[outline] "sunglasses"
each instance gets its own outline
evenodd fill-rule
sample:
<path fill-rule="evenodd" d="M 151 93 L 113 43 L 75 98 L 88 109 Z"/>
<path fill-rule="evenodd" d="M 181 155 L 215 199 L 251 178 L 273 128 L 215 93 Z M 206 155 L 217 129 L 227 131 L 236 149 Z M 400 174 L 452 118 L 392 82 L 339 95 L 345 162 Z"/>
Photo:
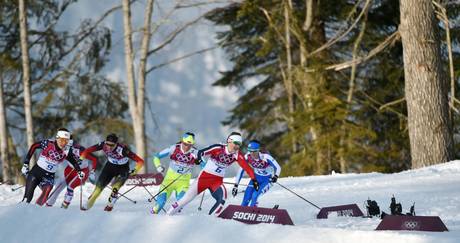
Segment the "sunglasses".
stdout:
<path fill-rule="evenodd" d="M 106 145 L 110 147 L 114 147 L 116 144 L 115 143 L 111 143 L 105 142 L 105 146 Z"/>
<path fill-rule="evenodd" d="M 233 141 L 232 143 L 235 145 L 240 146 L 243 144 L 239 142 Z"/>

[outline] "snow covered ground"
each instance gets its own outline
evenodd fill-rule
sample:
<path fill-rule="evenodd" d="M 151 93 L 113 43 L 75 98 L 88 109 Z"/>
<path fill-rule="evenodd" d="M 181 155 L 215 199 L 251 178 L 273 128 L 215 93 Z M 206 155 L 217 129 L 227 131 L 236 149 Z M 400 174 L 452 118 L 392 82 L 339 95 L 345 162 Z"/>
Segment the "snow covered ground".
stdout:
<path fill-rule="evenodd" d="M 378 202 L 381 210 L 389 212 L 390 199 L 393 194 L 403 207 L 403 212 L 407 212 L 414 201 L 417 215 L 439 216 L 450 231 L 440 233 L 405 231 L 374 231 L 381 220 L 374 218 L 361 218 L 339 217 L 320 220 L 316 219 L 317 209 L 286 190 L 276 185 L 260 201 L 261 207 L 271 207 L 275 204 L 288 211 L 296 226 L 289 226 L 262 224 L 248 225 L 235 221 L 222 219 L 206 215 L 214 200 L 208 194 L 204 196 L 203 211 L 197 211 L 201 195 L 188 205 L 179 216 L 149 215 L 151 205 L 147 202 L 148 194 L 141 188 L 135 190 L 126 195 L 139 202 L 135 204 L 123 198 L 119 199 L 113 212 L 108 213 L 103 211 L 110 190 L 104 192 L 90 211 L 79 211 L 79 197 L 80 190 L 76 189 L 75 198 L 67 211 L 58 207 L 50 208 L 42 208 L 35 205 L 18 204 L 22 197 L 23 189 L 13 192 L 10 186 L 0 185 L 0 242 L 5 243 L 44 242 L 48 243 L 61 242 L 197 242 L 201 243 L 210 242 L 287 242 L 291 243 L 308 242 L 326 243 L 333 242 L 370 242 L 374 243 L 383 242 L 460 242 L 460 160 L 447 163 L 411 171 L 392 174 L 373 173 L 280 178 L 280 183 L 306 198 L 320 207 L 357 203 L 365 213 L 363 203 L 369 197 Z M 86 184 L 83 191 L 85 200 L 93 190 L 93 185 Z M 235 198 L 230 197 L 227 204 L 239 204 L 242 198 L 242 193 Z M 157 192 L 157 188 L 151 186 L 150 191 Z M 38 188 L 34 200 L 40 192 Z M 233 181 L 230 177 L 225 181 Z M 62 198 L 56 203 L 60 204 Z"/>

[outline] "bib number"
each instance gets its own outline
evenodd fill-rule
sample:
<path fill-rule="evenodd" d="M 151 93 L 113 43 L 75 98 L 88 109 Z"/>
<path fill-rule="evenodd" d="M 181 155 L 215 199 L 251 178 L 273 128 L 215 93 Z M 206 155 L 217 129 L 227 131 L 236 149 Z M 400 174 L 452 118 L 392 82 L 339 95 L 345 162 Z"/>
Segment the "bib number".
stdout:
<path fill-rule="evenodd" d="M 51 171 L 53 171 L 54 165 L 51 164 L 47 164 L 47 169 Z"/>
<path fill-rule="evenodd" d="M 215 172 L 220 173 L 222 172 L 224 168 L 223 167 L 219 167 L 219 165 L 215 170 Z"/>
<path fill-rule="evenodd" d="M 184 167 L 180 167 L 177 171 L 177 173 L 182 174 L 183 174 L 186 168 Z"/>

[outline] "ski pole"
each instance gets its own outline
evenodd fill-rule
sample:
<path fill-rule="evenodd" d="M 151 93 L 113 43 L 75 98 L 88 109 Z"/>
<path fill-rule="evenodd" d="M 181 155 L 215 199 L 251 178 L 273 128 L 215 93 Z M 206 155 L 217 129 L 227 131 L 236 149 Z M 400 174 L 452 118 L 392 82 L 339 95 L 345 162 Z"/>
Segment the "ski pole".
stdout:
<path fill-rule="evenodd" d="M 83 180 L 84 179 L 80 178 L 80 184 L 81 182 L 80 189 L 80 210 L 84 211 L 85 209 L 83 207 L 83 202 L 82 204 L 83 198 L 82 200 L 83 196 Z"/>
<path fill-rule="evenodd" d="M 283 188 L 297 196 L 310 204 L 317 208 L 321 210 L 321 208 L 309 201 L 303 197 L 294 192 L 281 184 L 278 182 L 275 183 L 277 184 Z"/>
<path fill-rule="evenodd" d="M 11 188 L 11 192 L 12 190 L 13 192 L 22 188 L 26 186 L 25 185 L 21 185 L 21 186 L 15 188 Z"/>
<path fill-rule="evenodd" d="M 198 208 L 198 211 L 201 211 L 203 209 L 201 208 L 205 194 L 206 191 L 203 191 L 202 197 Z"/>
<path fill-rule="evenodd" d="M 122 194 L 118 192 L 117 193 L 118 195 L 125 198 L 135 204 L 138 202 L 136 201 L 131 199 L 124 195 L 128 192 L 130 191 L 128 189 L 128 191 Z M 113 188 L 110 186 L 108 186 L 106 187 L 113 191 Z"/>
<path fill-rule="evenodd" d="M 241 186 L 252 187 L 252 185 L 242 184 L 238 184 L 238 186 Z M 229 182 L 223 182 L 224 184 L 235 185 L 235 183 Z"/>
<path fill-rule="evenodd" d="M 151 191 L 147 190 L 148 189 L 144 187 L 146 186 L 142 186 L 148 193 L 149 195 L 153 197 L 153 195 L 149 192 Z M 168 212 L 163 208 L 161 208 L 162 211 L 166 213 Z M 155 200 L 156 203 L 158 201 L 154 198 L 152 199 Z"/>
<path fill-rule="evenodd" d="M 152 200 L 162 192 L 168 188 L 170 186 L 184 175 L 188 173 L 192 168 L 189 168 L 189 169 L 175 179 L 170 183 L 167 185 L 161 190 L 153 196 L 147 200 L 149 201 L 147 202 L 152 202 Z"/>

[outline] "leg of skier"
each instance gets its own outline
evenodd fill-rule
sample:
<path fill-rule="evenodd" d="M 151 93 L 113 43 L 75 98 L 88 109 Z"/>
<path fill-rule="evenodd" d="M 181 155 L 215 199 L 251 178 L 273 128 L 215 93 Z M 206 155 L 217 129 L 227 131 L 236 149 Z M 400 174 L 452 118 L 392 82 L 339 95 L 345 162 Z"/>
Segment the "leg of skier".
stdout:
<path fill-rule="evenodd" d="M 251 200 L 253 194 L 253 190 L 254 191 L 252 186 L 248 186 L 245 191 L 244 196 L 242 201 L 241 206 L 248 206 Z M 252 180 L 249 185 L 252 185 Z"/>
<path fill-rule="evenodd" d="M 209 215 L 213 214 L 215 212 L 216 215 L 218 215 L 221 211 L 222 210 L 225 203 L 225 201 L 227 198 L 227 192 L 225 186 L 222 184 L 218 189 L 211 193 L 212 196 L 216 201 L 214 205 L 209 212 Z"/>
<path fill-rule="evenodd" d="M 190 188 L 181 199 L 172 204 L 170 208 L 168 209 L 167 214 L 170 215 L 174 215 L 186 205 L 194 199 L 194 198 L 202 191 L 198 192 L 198 183 L 199 179 L 198 179 L 194 181 L 190 187 Z"/>
<path fill-rule="evenodd" d="M 109 167 L 106 164 L 97 180 L 95 189 L 94 190 L 88 199 L 87 204 L 85 208 L 87 210 L 91 208 L 94 204 L 96 200 L 99 196 L 103 189 L 109 184 L 112 179 L 114 175 L 109 171 Z"/>
<path fill-rule="evenodd" d="M 257 207 L 258 205 L 258 201 L 264 194 L 268 192 L 271 187 L 272 186 L 270 182 L 270 178 L 265 179 L 267 180 L 260 180 L 263 182 L 260 184 L 260 188 L 258 192 L 257 190 L 257 195 L 253 200 L 255 203 L 252 205 Z"/>
<path fill-rule="evenodd" d="M 69 175 L 67 178 L 67 190 L 65 195 L 64 200 L 61 206 L 63 208 L 68 208 L 73 198 L 74 193 L 74 189 L 81 185 L 81 183 L 86 181 L 88 179 L 89 175 L 89 169 L 85 168 L 81 170 L 85 173 L 85 175 L 81 180 L 78 176 L 78 174 L 74 169 Z"/>
<path fill-rule="evenodd" d="M 41 206 L 45 204 L 51 191 L 53 187 L 53 186 L 52 182 L 47 181 L 43 181 L 40 183 L 40 187 L 42 191 L 42 192 L 38 199 L 37 198 L 36 204 L 40 205 Z"/>
<path fill-rule="evenodd" d="M 151 213 L 153 214 L 157 214 L 161 211 L 164 206 L 166 202 L 169 197 L 169 192 L 165 191 L 163 192 L 157 196 L 155 206 L 152 208 Z"/>
<path fill-rule="evenodd" d="M 40 179 L 38 178 L 34 175 L 30 173 L 27 177 L 26 186 L 24 194 L 24 199 L 22 200 L 26 199 L 26 203 L 30 203 L 33 197 L 35 189 L 38 185 L 40 183 Z"/>
<path fill-rule="evenodd" d="M 110 211 L 113 209 L 114 205 L 119 197 L 119 190 L 124 184 L 128 178 L 129 174 L 129 172 L 130 171 L 126 170 L 116 177 L 112 188 L 112 192 L 111 195 L 108 200 L 108 204 L 106 206 L 104 210 L 106 211 Z"/>
<path fill-rule="evenodd" d="M 58 197 L 62 191 L 66 186 L 66 184 L 65 180 L 60 180 L 55 186 L 53 191 L 51 193 L 46 203 L 46 206 L 50 206 L 50 207 L 54 205 Z"/>
<path fill-rule="evenodd" d="M 163 191 L 163 192 L 159 194 L 156 198 L 155 206 L 151 209 L 151 213 L 154 214 L 158 214 L 162 209 L 166 203 L 166 202 L 172 193 L 175 189 L 175 185 L 173 185 L 177 182 L 174 182 L 174 184 L 170 184 L 174 181 L 174 179 L 167 176 L 167 180 L 165 180 L 163 181 L 159 191 Z M 164 185 L 170 185 L 165 189 L 166 186 Z"/>
<path fill-rule="evenodd" d="M 188 191 L 190 184 L 190 178 L 185 179 L 187 180 L 182 180 L 178 181 L 178 183 L 176 191 L 176 200 L 180 200 L 185 194 L 187 190 Z"/>

